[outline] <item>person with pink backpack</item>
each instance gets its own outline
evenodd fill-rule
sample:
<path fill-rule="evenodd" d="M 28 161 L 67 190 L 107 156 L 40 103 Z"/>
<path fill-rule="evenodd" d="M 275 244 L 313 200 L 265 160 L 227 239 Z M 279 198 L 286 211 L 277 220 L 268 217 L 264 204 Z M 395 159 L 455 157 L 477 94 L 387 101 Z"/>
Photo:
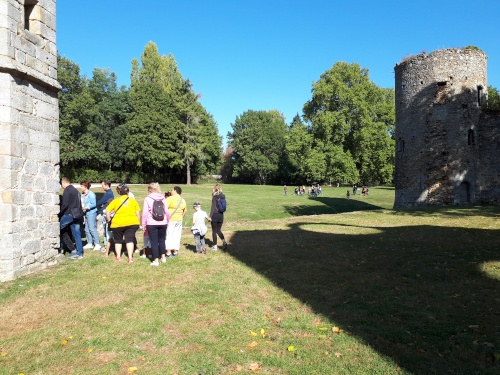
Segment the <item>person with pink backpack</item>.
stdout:
<path fill-rule="evenodd" d="M 167 228 L 170 218 L 168 207 L 165 197 L 161 192 L 160 185 L 155 182 L 148 185 L 148 195 L 144 200 L 142 222 L 142 226 L 148 233 L 153 255 L 153 260 L 150 266 L 159 266 L 159 259 L 161 254 L 161 262 L 166 263 L 166 249 L 165 244 Z"/>

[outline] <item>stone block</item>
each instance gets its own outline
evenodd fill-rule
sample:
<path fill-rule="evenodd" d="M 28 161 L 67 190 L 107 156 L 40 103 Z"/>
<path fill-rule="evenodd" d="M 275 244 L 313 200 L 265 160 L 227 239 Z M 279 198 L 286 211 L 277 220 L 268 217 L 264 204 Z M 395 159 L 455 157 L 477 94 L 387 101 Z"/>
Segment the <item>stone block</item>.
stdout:
<path fill-rule="evenodd" d="M 24 206 L 19 208 L 19 217 L 22 219 L 28 218 L 32 218 L 34 216 L 35 212 L 35 208 L 32 206 Z M 34 229 L 33 227 L 32 229 Z"/>
<path fill-rule="evenodd" d="M 0 55 L 9 57 L 13 59 L 15 59 L 15 49 L 13 46 L 6 44 L 0 43 Z"/>
<path fill-rule="evenodd" d="M 34 34 L 38 35 L 45 39 L 49 40 L 51 42 L 56 43 L 56 32 L 41 22 L 36 20 L 34 21 L 30 21 L 30 31 Z"/>
<path fill-rule="evenodd" d="M 44 203 L 44 193 L 38 192 L 34 192 L 32 195 L 31 204 L 40 205 Z M 43 211 L 39 216 L 38 212 L 38 208 L 40 207 L 37 207 L 36 210 L 36 216 L 40 217 L 43 216 Z"/>
<path fill-rule="evenodd" d="M 13 157 L 9 155 L 0 155 L 0 170 L 3 169 L 8 169 L 14 171 L 19 171 L 23 166 L 24 162 L 22 158 L 14 157 Z"/>
<path fill-rule="evenodd" d="M 27 57 L 35 58 L 36 54 L 36 48 L 35 44 L 34 44 L 23 37 L 20 36 L 16 34 L 12 33 L 11 36 L 12 45 L 14 48 L 23 52 L 28 56 L 25 57 L 29 58 Z"/>
<path fill-rule="evenodd" d="M 55 106 L 58 106 L 59 104 L 58 99 L 58 95 L 57 94 L 47 90 L 43 90 L 42 93 L 42 101 L 51 104 Z"/>
<path fill-rule="evenodd" d="M 20 50 L 16 50 L 15 53 L 15 59 L 21 64 L 25 65 L 26 63 L 26 54 Z"/>
<path fill-rule="evenodd" d="M 55 223 L 50 223 L 45 226 L 45 237 L 54 237 L 59 236 L 60 230 L 60 224 L 57 222 L 53 222 Z"/>
<path fill-rule="evenodd" d="M 50 148 L 31 145 L 23 145 L 22 150 L 23 157 L 30 159 L 37 160 L 42 162 L 45 161 L 51 161 Z"/>
<path fill-rule="evenodd" d="M 21 266 L 19 260 L 0 260 L 0 273 L 2 273 L 5 271 L 9 270 L 13 270 Z"/>
<path fill-rule="evenodd" d="M 0 250 L 0 259 L 3 260 L 8 260 L 17 259 L 21 258 L 21 252 L 19 249 L 10 247 L 1 247 Z"/>
<path fill-rule="evenodd" d="M 10 3 L 6 1 L 1 1 L 0 4 L 0 13 L 6 15 L 14 20 L 19 23 L 22 22 L 21 17 L 21 13 L 18 7 L 17 7 Z"/>
<path fill-rule="evenodd" d="M 27 223 L 27 229 L 30 230 L 34 230 L 38 228 L 39 221 L 37 220 L 27 220 L 26 225 Z"/>
<path fill-rule="evenodd" d="M 59 193 L 61 186 L 58 178 L 50 178 L 46 180 L 46 191 L 49 193 L 59 194 Z"/>
<path fill-rule="evenodd" d="M 51 162 L 55 164 L 58 164 L 60 161 L 60 154 L 59 143 L 57 143 L 57 146 L 54 146 L 55 142 L 52 143 L 51 152 Z"/>
<path fill-rule="evenodd" d="M 42 91 L 41 87 L 31 82 L 27 81 L 27 87 L 28 85 L 27 94 L 29 95 L 33 98 L 40 100 L 42 100 Z"/>
<path fill-rule="evenodd" d="M 5 204 L 1 204 L 0 202 L 0 218 L 1 216 L 3 222 L 12 222 L 17 219 L 17 207 L 13 205 Z M 1 239 L 0 242 L 1 244 Z"/>
<path fill-rule="evenodd" d="M 30 55 L 26 55 L 26 66 L 27 66 L 43 74 L 48 76 L 49 69 L 49 65 L 47 63 L 40 60 Z"/>
<path fill-rule="evenodd" d="M 26 276 L 30 272 L 28 268 L 29 267 L 23 267 L 16 270 L 12 273 L 12 278 L 18 278 L 24 276 Z"/>
<path fill-rule="evenodd" d="M 23 113 L 19 113 L 19 124 L 30 129 L 36 130 L 43 131 L 44 127 L 43 124 L 43 120 L 32 115 Z"/>
<path fill-rule="evenodd" d="M 36 175 L 38 172 L 39 167 L 39 163 L 37 161 L 33 160 L 26 160 L 25 164 L 24 162 L 24 167 L 23 172 L 26 174 L 32 175 Z"/>
<path fill-rule="evenodd" d="M 5 235 L 0 238 L 0 248 L 5 248 L 18 249 L 21 243 L 21 236 L 16 233 L 12 233 L 14 234 L 9 234 Z"/>
<path fill-rule="evenodd" d="M 30 203 L 27 200 L 27 195 L 26 191 L 22 190 L 7 190 L 9 191 L 4 191 L 1 193 L 2 199 L 2 203 L 5 204 L 20 204 L 22 205 Z"/>
<path fill-rule="evenodd" d="M 45 190 L 45 182 L 46 184 L 45 178 L 39 177 L 40 178 L 36 178 L 34 184 L 34 190 L 38 190 L 43 191 Z"/>
<path fill-rule="evenodd" d="M 11 94 L 11 106 L 16 109 L 22 112 L 28 113 L 32 113 L 33 111 L 33 99 L 29 96 L 21 92 L 16 91 L 12 91 Z"/>
<path fill-rule="evenodd" d="M 29 273 L 33 273 L 38 272 L 48 267 L 47 266 L 45 263 L 40 263 L 36 262 L 32 264 L 28 267 L 29 269 Z"/>
<path fill-rule="evenodd" d="M 18 124 L 19 122 L 19 111 L 9 106 L 0 106 L 0 123 L 5 123 Z"/>
<path fill-rule="evenodd" d="M 29 130 L 29 141 L 25 143 L 30 143 L 31 145 L 45 147 L 50 147 L 50 144 L 54 136 L 51 134 L 43 131 Z"/>
<path fill-rule="evenodd" d="M 37 5 L 38 6 L 35 6 L 32 14 L 30 18 L 30 20 L 38 20 L 45 24 L 46 26 L 55 31 L 56 31 L 56 16 L 43 8 L 41 6 Z"/>
<path fill-rule="evenodd" d="M 34 177 L 29 175 L 21 175 L 20 180 L 20 188 L 26 190 L 32 190 L 34 182 Z"/>
<path fill-rule="evenodd" d="M 54 55 L 46 51 L 39 47 L 37 47 L 36 50 L 36 58 L 50 66 L 50 67 L 57 68 L 57 56 Z"/>
<path fill-rule="evenodd" d="M 7 189 L 13 189 L 17 187 L 18 181 L 19 172 L 11 170 L 2 170 L 4 169 L 0 170 L 0 189 L 4 190 Z"/>
<path fill-rule="evenodd" d="M 12 233 L 23 233 L 27 231 L 27 223 L 22 221 L 17 221 L 13 223 L 12 228 Z"/>
<path fill-rule="evenodd" d="M 28 41 L 35 45 L 35 47 L 41 48 L 45 48 L 46 41 L 42 38 L 39 36 L 34 34 L 27 30 L 23 27 L 18 29 L 18 35 L 25 38 Z"/>
<path fill-rule="evenodd" d="M 52 54 L 57 56 L 58 52 L 58 50 L 56 44 L 51 42 L 47 42 L 49 43 L 49 47 L 46 49 Z"/>
<path fill-rule="evenodd" d="M 29 254 L 33 254 L 41 250 L 41 240 L 37 239 L 39 240 L 33 240 L 23 241 L 22 245 L 21 246 L 21 255 L 24 256 Z"/>
<path fill-rule="evenodd" d="M 48 162 L 43 162 L 45 163 L 41 163 L 39 167 L 39 176 L 44 177 L 53 177 L 54 173 L 54 166 L 53 164 Z"/>
<path fill-rule="evenodd" d="M 38 3 L 38 5 L 44 8 L 44 10 L 45 10 L 55 16 L 56 14 L 56 1 L 52 0 L 39 0 Z"/>
<path fill-rule="evenodd" d="M 0 28 L 0 43 L 8 45 L 12 44 L 11 43 L 11 31 L 6 28 Z"/>
<path fill-rule="evenodd" d="M 44 193 L 43 196 L 43 204 L 49 205 L 53 203 L 53 196 L 56 194 Z"/>
<path fill-rule="evenodd" d="M 57 69 L 50 66 L 49 67 L 49 77 L 55 79 L 57 79 Z"/>
<path fill-rule="evenodd" d="M 33 114 L 44 119 L 52 121 L 58 121 L 59 119 L 59 109 L 57 105 L 51 104 L 41 101 L 34 101 L 34 110 Z"/>
<path fill-rule="evenodd" d="M 21 258 L 21 265 L 24 266 L 31 264 L 35 262 L 35 255 L 33 254 L 29 254 Z"/>

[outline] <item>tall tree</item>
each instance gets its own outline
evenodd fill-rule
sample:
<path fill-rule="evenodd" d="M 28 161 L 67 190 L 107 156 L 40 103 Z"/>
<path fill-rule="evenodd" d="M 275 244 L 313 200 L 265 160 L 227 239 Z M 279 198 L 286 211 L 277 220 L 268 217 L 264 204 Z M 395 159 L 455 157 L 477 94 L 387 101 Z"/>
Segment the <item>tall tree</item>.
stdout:
<path fill-rule="evenodd" d="M 316 144 L 315 148 L 319 147 L 325 158 L 325 177 L 342 182 L 355 182 L 359 178 L 366 182 L 380 181 L 387 182 L 391 181 L 394 162 L 394 143 L 393 135 L 395 118 L 394 99 L 394 90 L 380 87 L 370 80 L 368 70 L 355 63 L 337 62 L 333 67 L 321 75 L 319 80 L 313 83 L 312 97 L 304 106 L 305 119 L 310 122 Z"/>
<path fill-rule="evenodd" d="M 260 184 L 266 184 L 275 176 L 279 168 L 281 156 L 284 152 L 285 138 L 287 128 L 284 115 L 277 110 L 263 111 L 256 111 L 250 110 L 237 117 L 235 122 L 231 125 L 233 132 L 228 133 L 229 146 L 233 148 L 234 165 L 233 176 L 249 181 L 255 181 Z"/>

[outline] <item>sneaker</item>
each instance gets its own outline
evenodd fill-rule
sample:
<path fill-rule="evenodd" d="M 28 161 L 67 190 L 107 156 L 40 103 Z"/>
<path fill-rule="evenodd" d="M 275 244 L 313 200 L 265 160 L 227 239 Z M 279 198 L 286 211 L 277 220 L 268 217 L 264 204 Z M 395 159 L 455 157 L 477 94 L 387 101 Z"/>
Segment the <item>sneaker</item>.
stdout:
<path fill-rule="evenodd" d="M 77 254 L 74 254 L 67 256 L 67 259 L 72 259 L 76 260 L 83 259 L 83 256 Z"/>
<path fill-rule="evenodd" d="M 217 245 L 215 245 L 209 249 L 212 249 L 210 250 L 217 251 L 218 250 Z"/>
<path fill-rule="evenodd" d="M 178 251 L 174 251 L 176 252 L 173 252 L 172 256 L 173 254 L 173 257 L 177 257 L 178 255 Z"/>
<path fill-rule="evenodd" d="M 115 257 L 114 260 L 117 261 L 122 261 L 122 258 L 120 257 Z"/>
<path fill-rule="evenodd" d="M 146 258 L 146 256 L 147 255 L 144 254 L 140 255 L 140 258 Z"/>
<path fill-rule="evenodd" d="M 92 249 L 94 247 L 93 244 L 89 243 L 86 243 L 88 244 L 84 246 L 83 249 Z"/>
<path fill-rule="evenodd" d="M 106 252 L 106 248 L 104 247 L 102 247 L 101 252 L 105 253 Z"/>
<path fill-rule="evenodd" d="M 93 249 L 93 251 L 101 251 L 102 249 L 102 248 L 100 244 L 97 244 Z"/>
<path fill-rule="evenodd" d="M 137 247 L 134 252 L 135 253 L 139 253 L 140 251 Z"/>
<path fill-rule="evenodd" d="M 205 248 L 207 247 L 203 247 L 202 251 L 204 255 L 205 254 L 206 254 L 207 249 Z"/>
<path fill-rule="evenodd" d="M 152 263 L 149 265 L 154 266 L 158 267 L 159 265 L 159 263 L 156 259 L 156 261 L 150 262 Z"/>
<path fill-rule="evenodd" d="M 195 254 L 198 255 L 202 254 L 202 252 L 200 251 L 196 251 Z"/>
<path fill-rule="evenodd" d="M 154 257 L 152 255 L 148 255 L 148 258 L 151 259 Z"/>
<path fill-rule="evenodd" d="M 167 252 L 166 257 L 167 258 L 173 258 L 173 257 L 172 253 L 168 254 Z"/>
<path fill-rule="evenodd" d="M 134 258 L 129 258 L 128 261 L 130 263 L 134 262 L 135 261 Z"/>
<path fill-rule="evenodd" d="M 166 263 L 166 258 L 161 258 L 161 262 L 164 263 Z"/>
<path fill-rule="evenodd" d="M 228 246 L 228 245 L 226 241 L 223 241 L 223 245 L 222 250 L 226 250 Z"/>

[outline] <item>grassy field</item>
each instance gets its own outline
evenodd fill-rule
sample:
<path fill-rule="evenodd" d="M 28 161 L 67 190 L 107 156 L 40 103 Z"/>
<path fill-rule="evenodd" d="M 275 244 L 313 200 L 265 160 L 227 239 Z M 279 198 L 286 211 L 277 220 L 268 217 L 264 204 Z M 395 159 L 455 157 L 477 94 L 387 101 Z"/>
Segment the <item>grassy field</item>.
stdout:
<path fill-rule="evenodd" d="M 183 232 L 181 255 L 156 269 L 145 258 L 131 264 L 118 263 L 95 252 L 86 252 L 84 260 L 68 262 L 35 275 L 0 284 L 0 374 L 125 374 L 135 372 L 145 374 L 347 374 L 500 374 L 500 298 L 499 207 L 440 207 L 391 211 L 394 192 L 392 188 L 371 188 L 369 196 L 345 200 L 345 188 L 324 188 L 324 197 L 284 196 L 281 187 L 232 185 L 223 187 L 229 204 L 223 230 L 229 242 L 228 250 L 198 256 L 193 253 L 194 241 L 188 229 Z M 193 201 L 198 200 L 209 210 L 211 185 L 184 188 L 191 218 Z M 140 202 L 145 195 L 145 186 L 134 186 L 132 190 Z"/>

